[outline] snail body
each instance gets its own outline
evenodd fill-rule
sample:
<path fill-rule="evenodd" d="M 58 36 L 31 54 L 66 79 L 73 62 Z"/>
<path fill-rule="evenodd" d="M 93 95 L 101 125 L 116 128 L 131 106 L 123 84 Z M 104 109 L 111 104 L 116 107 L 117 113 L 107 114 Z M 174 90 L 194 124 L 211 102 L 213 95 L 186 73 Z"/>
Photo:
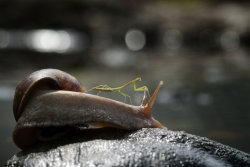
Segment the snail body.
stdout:
<path fill-rule="evenodd" d="M 51 133 L 55 134 L 56 133 L 60 134 L 68 127 L 80 127 L 88 125 L 94 125 L 100 127 L 114 127 L 129 130 L 134 130 L 144 128 L 162 128 L 167 129 L 152 117 L 150 113 L 156 97 L 163 82 L 160 83 L 155 92 L 149 101 L 143 100 L 142 105 L 136 106 L 127 104 L 114 100 L 86 93 L 85 88 L 73 77 L 66 73 L 59 70 L 51 69 L 45 69 L 33 73 L 20 83 L 17 87 L 13 107 L 14 113 L 17 123 L 13 133 L 13 139 L 17 146 L 22 149 L 28 148 L 46 137 L 43 136 L 44 131 L 50 129 L 55 129 Z M 25 85 L 26 90 L 18 90 L 23 87 L 19 85 Z"/>

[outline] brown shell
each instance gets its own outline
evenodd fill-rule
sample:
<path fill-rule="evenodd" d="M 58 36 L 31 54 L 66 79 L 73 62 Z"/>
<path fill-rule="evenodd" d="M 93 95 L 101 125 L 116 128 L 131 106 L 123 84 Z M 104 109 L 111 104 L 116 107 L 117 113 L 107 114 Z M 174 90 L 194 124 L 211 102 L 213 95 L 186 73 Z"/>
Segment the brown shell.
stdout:
<path fill-rule="evenodd" d="M 31 94 L 35 92 L 35 90 L 51 89 L 54 90 L 65 90 L 79 92 L 87 92 L 86 90 L 77 79 L 69 74 L 59 70 L 55 69 L 42 69 L 44 70 L 37 71 L 31 74 L 22 81 L 21 82 L 16 88 L 13 105 L 13 110 L 16 121 L 17 121 L 22 113 L 23 108 L 27 103 Z"/>

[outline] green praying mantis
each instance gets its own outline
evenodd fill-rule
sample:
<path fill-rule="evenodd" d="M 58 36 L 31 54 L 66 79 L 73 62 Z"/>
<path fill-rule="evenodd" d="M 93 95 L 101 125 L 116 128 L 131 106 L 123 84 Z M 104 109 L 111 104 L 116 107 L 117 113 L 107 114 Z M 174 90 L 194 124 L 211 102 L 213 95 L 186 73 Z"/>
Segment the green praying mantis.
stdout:
<path fill-rule="evenodd" d="M 134 91 L 142 91 L 147 92 L 148 96 L 149 95 L 149 91 L 147 87 L 148 86 L 144 86 L 137 88 L 135 82 L 137 81 L 141 81 L 141 78 L 139 77 L 119 87 L 113 88 L 109 87 L 111 86 L 105 85 L 100 85 L 92 88 L 91 90 L 94 90 L 102 92 L 117 92 L 124 96 L 125 98 L 124 102 L 125 101 L 126 103 L 126 98 L 128 97 L 130 101 L 131 105 L 132 104 L 131 97 L 123 92 L 121 90 L 130 85 L 133 84 Z"/>

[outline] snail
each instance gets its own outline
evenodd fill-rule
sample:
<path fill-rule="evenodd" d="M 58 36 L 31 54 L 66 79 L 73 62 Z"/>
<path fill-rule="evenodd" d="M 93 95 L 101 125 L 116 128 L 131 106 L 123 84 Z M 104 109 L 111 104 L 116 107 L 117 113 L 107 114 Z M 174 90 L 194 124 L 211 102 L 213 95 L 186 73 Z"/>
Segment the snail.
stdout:
<path fill-rule="evenodd" d="M 89 94 L 76 78 L 65 72 L 55 69 L 42 69 L 31 74 L 26 78 L 17 86 L 14 98 L 13 107 L 14 116 L 17 122 L 13 134 L 13 139 L 15 143 L 19 148 L 24 149 L 28 148 L 40 141 L 43 141 L 52 138 L 58 134 L 59 135 L 71 127 L 83 127 L 89 125 L 93 125 L 99 127 L 113 127 L 128 130 L 135 130 L 143 128 L 160 128 L 167 129 L 151 116 L 151 111 L 157 95 L 164 82 L 161 81 L 149 101 L 147 101 L 145 91 L 141 106 L 135 106 L 100 96 Z"/>

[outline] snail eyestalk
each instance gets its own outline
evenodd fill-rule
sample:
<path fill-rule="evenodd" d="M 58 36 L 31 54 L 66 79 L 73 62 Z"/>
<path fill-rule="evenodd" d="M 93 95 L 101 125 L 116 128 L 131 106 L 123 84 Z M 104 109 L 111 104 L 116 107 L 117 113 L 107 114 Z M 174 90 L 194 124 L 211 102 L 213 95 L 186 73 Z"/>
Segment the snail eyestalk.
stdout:
<path fill-rule="evenodd" d="M 160 82 L 158 86 L 150 99 L 144 107 L 143 110 L 145 114 L 149 117 L 151 117 L 151 111 L 154 104 L 157 96 L 161 87 L 164 83 L 165 82 L 161 81 Z"/>

